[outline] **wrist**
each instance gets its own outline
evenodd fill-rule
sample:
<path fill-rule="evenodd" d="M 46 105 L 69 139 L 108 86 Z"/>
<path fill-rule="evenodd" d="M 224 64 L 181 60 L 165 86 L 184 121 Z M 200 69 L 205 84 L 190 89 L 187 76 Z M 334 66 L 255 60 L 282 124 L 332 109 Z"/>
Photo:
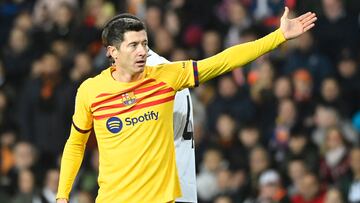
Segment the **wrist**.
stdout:
<path fill-rule="evenodd" d="M 280 27 L 281 28 L 277 28 L 279 29 L 277 30 L 280 34 L 284 40 L 284 41 L 288 40 L 285 34 L 285 31 Z"/>

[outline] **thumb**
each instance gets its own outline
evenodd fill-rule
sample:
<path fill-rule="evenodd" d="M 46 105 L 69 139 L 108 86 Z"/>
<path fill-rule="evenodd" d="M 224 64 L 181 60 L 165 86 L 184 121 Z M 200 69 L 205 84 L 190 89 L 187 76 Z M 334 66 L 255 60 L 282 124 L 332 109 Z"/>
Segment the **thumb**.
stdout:
<path fill-rule="evenodd" d="M 282 17 L 280 18 L 285 19 L 286 19 L 288 15 L 289 11 L 289 8 L 287 7 L 285 7 L 285 10 Z"/>

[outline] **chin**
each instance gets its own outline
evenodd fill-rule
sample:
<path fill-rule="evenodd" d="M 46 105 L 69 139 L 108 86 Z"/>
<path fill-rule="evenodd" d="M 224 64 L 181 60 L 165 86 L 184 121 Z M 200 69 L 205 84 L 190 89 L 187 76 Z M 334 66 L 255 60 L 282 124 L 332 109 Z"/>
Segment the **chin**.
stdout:
<path fill-rule="evenodd" d="M 143 66 L 135 66 L 135 72 L 139 73 L 144 71 L 145 67 L 145 65 Z"/>

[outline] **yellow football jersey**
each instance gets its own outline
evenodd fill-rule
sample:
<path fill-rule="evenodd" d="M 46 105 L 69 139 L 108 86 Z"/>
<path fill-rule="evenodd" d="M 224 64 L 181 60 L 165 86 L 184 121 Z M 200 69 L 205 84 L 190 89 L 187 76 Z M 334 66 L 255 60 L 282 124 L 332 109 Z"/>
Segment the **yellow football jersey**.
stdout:
<path fill-rule="evenodd" d="M 78 89 L 71 133 L 65 147 L 62 159 L 59 186 L 57 198 L 68 198 L 73 182 L 81 163 L 86 143 L 89 135 L 88 131 L 93 128 L 95 132 L 99 150 L 99 187 L 97 202 L 102 203 L 114 202 L 119 203 L 162 203 L 171 202 L 181 195 L 180 186 L 176 167 L 173 137 L 173 104 L 176 91 L 189 87 L 193 87 L 216 76 L 241 66 L 276 47 L 285 40 L 281 32 L 277 30 L 263 38 L 250 43 L 235 46 L 210 58 L 199 61 L 184 61 L 160 65 L 153 67 L 146 66 L 141 79 L 135 82 L 125 83 L 119 82 L 113 79 L 112 74 L 114 68 L 110 67 L 97 76 L 86 80 Z"/>

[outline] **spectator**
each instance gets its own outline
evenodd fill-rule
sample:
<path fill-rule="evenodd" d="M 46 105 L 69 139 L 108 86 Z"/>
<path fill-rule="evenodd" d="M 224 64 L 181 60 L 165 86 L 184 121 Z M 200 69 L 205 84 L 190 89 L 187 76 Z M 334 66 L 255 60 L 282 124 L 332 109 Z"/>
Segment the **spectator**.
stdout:
<path fill-rule="evenodd" d="M 0 172 L 0 176 L 7 175 L 10 169 L 13 167 L 14 163 L 14 155 L 12 151 L 13 148 L 17 140 L 17 134 L 15 129 L 8 128 L 10 129 L 3 128 L 1 132 L 0 133 L 0 152 L 1 154 L 0 159 L 1 163 Z"/>
<path fill-rule="evenodd" d="M 216 178 L 218 171 L 224 168 L 227 164 L 223 158 L 222 159 L 222 155 L 220 151 L 216 149 L 209 149 L 204 153 L 203 163 L 197 176 L 197 189 L 199 200 L 204 201 L 209 201 L 213 199 L 219 192 L 219 188 L 216 182 Z"/>
<path fill-rule="evenodd" d="M 337 126 L 342 133 L 343 131 L 343 135 L 346 141 L 346 142 L 353 143 L 357 143 L 358 141 L 358 137 L 350 122 L 341 118 L 338 112 L 335 108 L 319 104 L 316 108 L 315 115 L 314 114 L 315 124 L 315 128 L 313 131 L 311 136 L 314 143 L 318 145 L 320 147 L 325 140 L 326 133 L 328 129 L 332 127 Z"/>
<path fill-rule="evenodd" d="M 148 33 L 150 46 L 153 46 L 157 43 L 154 43 L 154 38 L 156 34 L 157 30 L 158 30 L 161 28 L 162 24 L 162 12 L 160 7 L 156 5 L 150 5 L 146 8 L 146 12 L 145 23 L 147 27 L 147 31 Z"/>
<path fill-rule="evenodd" d="M 226 194 L 230 196 L 235 198 L 239 189 L 237 183 L 233 184 L 235 183 L 233 182 L 237 180 L 233 177 L 235 177 L 232 172 L 228 169 L 223 168 L 225 169 L 220 169 L 217 174 L 217 184 L 219 192 L 219 194 Z"/>
<path fill-rule="evenodd" d="M 256 108 L 256 117 L 260 117 L 264 118 L 259 121 L 259 126 L 261 127 L 261 131 L 264 135 L 266 141 L 268 141 L 273 131 L 273 127 L 276 114 L 276 110 L 277 102 L 274 96 L 273 91 L 275 72 L 273 64 L 270 59 L 264 56 L 257 60 L 253 64 L 250 68 L 248 75 L 248 81 L 250 85 L 250 97 Z"/>
<path fill-rule="evenodd" d="M 303 35 L 299 38 L 295 40 L 295 49 L 289 53 L 288 59 L 284 67 L 283 73 L 289 75 L 295 72 L 297 69 L 304 68 L 310 73 L 313 78 L 314 84 L 314 90 L 318 91 L 320 86 L 320 82 L 326 77 L 334 73 L 334 68 L 329 59 L 318 51 L 314 43 L 314 38 L 311 32 L 307 32 L 307 33 Z"/>
<path fill-rule="evenodd" d="M 164 27 L 169 31 L 172 36 L 172 37 L 176 39 L 176 41 L 180 41 L 181 39 L 180 33 L 182 28 L 182 26 L 179 14 L 174 10 L 172 9 L 170 9 L 166 11 L 164 18 Z M 171 61 L 173 61 L 172 59 Z"/>
<path fill-rule="evenodd" d="M 221 113 L 230 113 L 234 117 L 237 122 L 242 122 L 252 120 L 255 112 L 254 105 L 250 99 L 247 95 L 245 90 L 239 90 L 235 83 L 233 79 L 230 75 L 225 75 L 227 76 L 220 77 L 217 91 L 217 95 L 214 99 L 207 107 L 207 114 L 208 118 L 207 118 L 209 130 L 214 130 L 216 120 Z"/>
<path fill-rule="evenodd" d="M 74 62 L 74 66 L 71 68 L 70 73 L 70 77 L 71 81 L 75 82 L 77 87 L 80 83 L 92 74 L 93 68 L 91 62 L 91 58 L 89 54 L 85 52 L 81 52 L 76 54 L 75 55 Z"/>
<path fill-rule="evenodd" d="M 200 58 L 204 58 L 212 56 L 218 53 L 222 50 L 222 45 L 220 33 L 215 30 L 208 30 L 206 32 L 205 30 L 203 37 L 202 36 L 201 51 L 202 52 Z"/>
<path fill-rule="evenodd" d="M 262 145 L 262 137 L 259 129 L 255 124 L 251 123 L 244 123 L 240 129 L 237 134 L 237 138 L 236 143 L 239 143 L 238 144 L 234 149 L 229 159 L 231 164 L 232 168 L 239 169 L 245 169 L 249 167 L 249 157 L 250 151 L 260 145 Z M 238 157 L 240 156 L 238 155 L 246 155 L 244 156 Z"/>
<path fill-rule="evenodd" d="M 321 84 L 320 96 L 318 104 L 319 103 L 333 107 L 339 111 L 341 117 L 348 119 L 351 117 L 351 111 L 349 108 L 349 104 L 350 102 L 344 100 L 341 93 L 342 92 L 336 79 L 334 78 L 328 77 L 323 80 Z"/>
<path fill-rule="evenodd" d="M 232 116 L 228 114 L 220 114 L 217 120 L 216 125 L 216 133 L 217 131 L 216 139 L 216 143 L 222 151 L 222 154 L 225 156 L 223 157 L 229 160 L 229 159 L 234 152 L 236 146 L 235 145 L 236 121 L 232 118 Z"/>
<path fill-rule="evenodd" d="M 350 164 L 351 172 L 349 175 L 341 177 L 341 180 L 339 185 L 344 198 L 346 200 L 345 202 L 353 203 L 358 202 L 360 201 L 360 195 L 359 191 L 360 185 L 360 147 L 353 147 L 350 152 Z"/>
<path fill-rule="evenodd" d="M 20 173 L 27 170 L 31 175 L 35 183 L 35 177 L 37 180 L 40 174 L 41 174 L 41 170 L 38 168 L 37 161 L 37 154 L 36 150 L 32 144 L 28 142 L 21 141 L 16 143 L 13 149 L 14 162 L 13 166 L 9 171 L 7 175 L 8 179 L 9 182 L 7 188 L 7 192 L 8 190 L 10 195 L 11 194 L 12 196 L 19 186 L 18 183 L 19 183 Z M 32 170 L 33 171 L 37 173 L 38 174 L 33 174 Z M 24 178 L 28 177 L 30 176 L 24 176 L 26 177 Z"/>
<path fill-rule="evenodd" d="M 326 194 L 324 203 L 344 203 L 344 201 L 341 193 L 338 189 L 334 188 L 332 188 L 328 190 Z"/>
<path fill-rule="evenodd" d="M 75 50 L 71 49 L 73 48 L 71 42 L 67 40 L 60 39 L 56 39 L 51 42 L 50 45 L 51 52 L 60 60 L 60 62 L 63 66 L 62 70 L 61 72 L 63 77 L 68 78 L 67 76 L 69 72 L 70 67 L 73 65 L 73 60 L 75 54 L 76 56 Z"/>
<path fill-rule="evenodd" d="M 323 15 L 319 16 L 318 25 L 314 30 L 315 34 L 315 38 L 318 44 L 320 51 L 327 55 L 332 61 L 334 63 L 343 49 L 349 47 L 354 49 L 358 44 L 359 28 L 357 23 L 357 19 L 355 16 L 351 16 L 345 9 L 343 0 L 322 0 L 321 3 L 322 3 Z"/>
<path fill-rule="evenodd" d="M 233 203 L 233 201 L 231 197 L 227 195 L 219 195 L 219 196 L 215 198 L 214 203 Z"/>
<path fill-rule="evenodd" d="M 44 0 L 39 0 L 35 2 L 33 14 L 33 20 L 36 26 L 38 26 L 45 30 L 49 30 L 53 24 L 54 19 L 56 14 L 56 10 L 60 7 L 58 6 L 62 4 L 67 4 L 72 7 L 76 8 L 77 4 L 77 1 L 73 0 L 62 0 L 58 1 Z"/>
<path fill-rule="evenodd" d="M 289 161 L 287 165 L 287 176 L 290 178 L 289 183 L 287 188 L 288 194 L 291 197 L 299 193 L 299 188 L 300 182 L 309 171 L 308 172 L 307 166 L 306 166 L 304 161 L 300 159 L 294 159 L 290 161 Z"/>
<path fill-rule="evenodd" d="M 275 160 L 280 163 L 284 160 L 285 156 L 285 150 L 287 149 L 290 135 L 290 129 L 296 124 L 297 120 L 297 111 L 295 103 L 290 99 L 286 99 L 281 101 L 280 101 L 278 105 L 278 111 L 275 124 L 273 133 L 269 141 L 270 149 L 274 151 L 275 153 Z"/>
<path fill-rule="evenodd" d="M 229 26 L 225 39 L 225 47 L 229 47 L 233 45 L 237 44 L 240 42 L 241 34 L 240 36 L 241 31 L 250 26 L 251 20 L 248 16 L 246 8 L 244 7 L 240 1 L 226 1 L 226 8 Z"/>
<path fill-rule="evenodd" d="M 271 96 L 273 85 L 273 81 L 275 77 L 275 71 L 273 65 L 269 59 L 264 57 L 263 56 L 262 60 L 257 60 L 258 63 L 254 66 L 250 68 L 253 68 L 249 74 L 253 73 L 254 74 L 256 78 L 254 82 L 251 86 L 250 92 L 252 100 L 258 104 L 258 105 L 262 105 L 266 106 L 267 100 L 269 100 L 269 96 Z"/>
<path fill-rule="evenodd" d="M 20 91 L 23 84 L 25 80 L 30 72 L 30 65 L 35 56 L 34 55 L 35 52 L 31 50 L 31 40 L 26 32 L 16 27 L 11 30 L 9 40 L 7 46 L 3 50 L 1 54 L 2 59 L 5 73 L 6 72 L 5 79 L 11 87 L 15 89 L 16 92 Z"/>
<path fill-rule="evenodd" d="M 249 199 L 244 202 L 249 203 L 254 202 L 269 203 L 286 203 L 291 201 L 288 199 L 286 190 L 282 187 L 280 176 L 276 171 L 272 170 L 268 170 L 263 172 L 260 176 L 259 181 L 259 190 L 257 198 L 253 200 Z"/>
<path fill-rule="evenodd" d="M 294 203 L 322 203 L 324 202 L 325 194 L 322 190 L 319 182 L 318 179 L 315 174 L 309 173 L 307 173 L 299 183 L 298 190 L 299 188 L 299 193 L 291 198 L 291 202 Z"/>
<path fill-rule="evenodd" d="M 301 126 L 294 126 L 290 131 L 290 135 L 288 147 L 286 150 L 285 154 L 285 158 L 283 162 L 282 163 L 282 170 L 284 170 L 289 167 L 289 162 L 294 159 L 301 159 L 307 167 L 309 170 L 316 171 L 318 170 L 318 164 L 320 159 L 319 155 L 319 151 L 316 145 L 313 144 L 311 140 L 307 131 Z"/>
<path fill-rule="evenodd" d="M 280 77 L 276 78 L 274 85 L 274 95 L 278 101 L 282 100 L 283 99 L 287 99 L 292 98 L 293 94 L 293 86 L 292 82 L 290 78 L 285 76 Z"/>
<path fill-rule="evenodd" d="M 342 133 L 340 129 L 335 127 L 333 127 L 328 129 L 323 147 L 324 150 L 323 157 L 320 163 L 320 171 L 321 179 L 326 183 L 330 184 L 335 183 L 343 176 L 347 174 L 349 167 L 348 152 L 346 142 Z"/>
<path fill-rule="evenodd" d="M 297 109 L 301 109 L 302 110 L 298 112 L 298 123 L 305 126 L 306 127 L 311 127 L 313 122 L 312 120 L 312 116 L 315 108 L 315 103 L 312 99 L 313 94 L 314 90 L 313 84 L 314 82 L 312 76 L 306 69 L 302 68 L 300 68 L 294 72 L 292 76 L 292 80 L 294 85 L 294 100 L 296 103 Z"/>
<path fill-rule="evenodd" d="M 40 195 L 42 203 L 53 203 L 55 202 L 58 184 L 59 178 L 59 170 L 57 169 L 49 169 L 46 173 L 45 183 Z"/>
<path fill-rule="evenodd" d="M 175 43 L 169 31 L 162 27 L 159 27 L 154 33 L 154 46 L 153 50 L 160 55 L 166 58 L 170 58 L 171 54 L 171 53 L 175 48 Z"/>
<path fill-rule="evenodd" d="M 42 158 L 44 158 L 44 163 L 51 164 L 53 158 L 61 151 L 66 139 L 65 135 L 70 126 L 68 126 L 69 112 L 65 110 L 70 108 L 65 105 L 73 103 L 66 100 L 71 98 L 66 97 L 67 92 L 65 92 L 63 80 L 60 73 L 61 69 L 61 64 L 59 64 L 59 59 L 54 55 L 50 53 L 46 53 L 41 59 L 33 71 L 34 78 L 28 81 L 26 87 L 20 97 L 18 111 L 18 119 L 21 129 L 21 136 L 26 139 L 34 143 L 36 147 L 40 150 Z"/>
<path fill-rule="evenodd" d="M 358 64 L 355 57 L 353 54 L 347 53 L 342 56 L 339 61 L 337 65 L 337 70 L 339 77 L 337 80 L 339 84 L 341 90 L 341 94 L 344 101 L 346 101 L 348 107 L 350 111 L 350 116 L 354 115 L 355 111 L 360 108 L 359 104 L 360 99 L 359 95 L 360 89 L 360 75 L 358 69 Z"/>
<path fill-rule="evenodd" d="M 17 194 L 13 197 L 12 203 L 22 203 L 26 202 L 31 203 L 37 203 L 41 202 L 38 192 L 36 187 L 35 180 L 33 173 L 29 170 L 28 169 L 20 170 L 18 182 L 19 190 Z"/>
<path fill-rule="evenodd" d="M 259 146 L 252 149 L 249 155 L 249 172 L 247 178 L 247 187 L 248 189 L 247 196 L 256 196 L 256 193 L 258 184 L 258 180 L 261 174 L 261 173 L 270 168 L 271 165 L 271 161 L 268 153 L 265 148 Z"/>
<path fill-rule="evenodd" d="M 60 3 L 55 11 L 56 12 L 52 14 L 53 16 L 53 21 L 54 23 L 52 27 L 49 31 L 48 37 L 50 38 L 50 42 L 54 40 L 59 39 L 73 40 L 74 38 L 75 31 L 74 26 L 75 21 L 74 20 L 74 16 L 75 14 L 73 9 L 74 9 L 71 4 L 64 2 Z"/>
<path fill-rule="evenodd" d="M 76 196 L 71 200 L 75 203 L 93 203 L 95 201 L 94 198 L 92 198 L 91 194 L 87 192 L 81 191 L 80 191 L 74 195 Z"/>

